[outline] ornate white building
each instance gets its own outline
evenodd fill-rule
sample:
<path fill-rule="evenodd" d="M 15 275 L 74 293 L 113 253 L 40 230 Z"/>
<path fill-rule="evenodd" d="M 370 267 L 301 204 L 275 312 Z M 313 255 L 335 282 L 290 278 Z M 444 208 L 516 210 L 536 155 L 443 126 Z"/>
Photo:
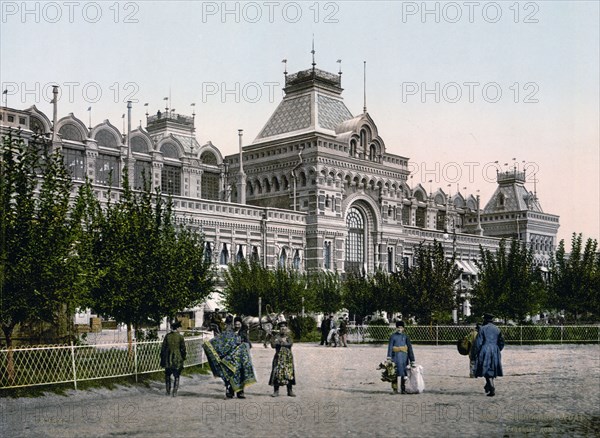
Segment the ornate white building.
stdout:
<path fill-rule="evenodd" d="M 378 269 L 390 271 L 410 265 L 416 246 L 435 240 L 443 243 L 449 255 L 455 253 L 465 281 L 478 273 L 473 261 L 478 257 L 479 247 L 495 249 L 501 237 L 515 237 L 533 245 L 540 264 L 545 265 L 556 244 L 559 216 L 543 213 L 537 196 L 525 188 L 525 174 L 516 170 L 498 174 L 498 188 L 484 208 L 480 209 L 478 196 L 458 193 L 451 197 L 441 189 L 429 193 L 420 184 L 409 187 L 408 157 L 390 153 L 388 147 L 366 108 L 354 116 L 342 99 L 341 76 L 317 69 L 313 68 L 285 76 L 285 95 L 254 141 L 245 145 L 240 131 L 239 153 L 224 158 L 218 148 L 210 142 L 200 146 L 195 137 L 194 118 L 168 111 L 147 117 L 146 125 L 122 132 L 107 120 L 91 128 L 72 114 L 58 119 L 55 102 L 53 122 L 34 106 L 25 110 L 1 108 L 0 133 L 19 128 L 26 138 L 36 133 L 48 136 L 60 150 L 75 182 L 90 178 L 101 201 L 107 199 L 110 184 L 113 198 L 118 196 L 123 167 L 127 164 L 133 188 L 141 188 L 145 181 L 172 195 L 178 220 L 203 231 L 207 251 L 214 264 L 224 267 L 231 261 L 254 257 L 267 266 L 285 265 L 300 270 L 325 270 L 370 273 Z"/>

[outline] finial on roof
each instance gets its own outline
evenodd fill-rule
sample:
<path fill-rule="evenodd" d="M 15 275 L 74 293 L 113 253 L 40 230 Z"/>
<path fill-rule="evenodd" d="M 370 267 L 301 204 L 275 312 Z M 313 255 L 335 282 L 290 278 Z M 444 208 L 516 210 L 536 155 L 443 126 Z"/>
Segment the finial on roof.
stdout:
<path fill-rule="evenodd" d="M 313 73 L 315 70 L 316 63 L 315 60 L 315 56 L 314 39 L 314 33 L 312 36 L 312 48 L 311 52 L 312 56 L 312 65 Z"/>
<path fill-rule="evenodd" d="M 286 77 L 288 73 L 287 70 L 287 59 L 284 59 L 280 62 L 284 63 L 284 74 Z"/>
<path fill-rule="evenodd" d="M 366 61 L 364 61 L 364 75 L 363 82 L 364 96 L 364 100 L 363 113 L 367 114 L 365 113 L 367 112 L 366 95 Z"/>
<path fill-rule="evenodd" d="M 339 69 L 338 73 L 341 77 L 342 74 L 342 71 L 341 66 L 342 60 L 340 59 L 338 59 L 337 62 L 339 65 Z"/>

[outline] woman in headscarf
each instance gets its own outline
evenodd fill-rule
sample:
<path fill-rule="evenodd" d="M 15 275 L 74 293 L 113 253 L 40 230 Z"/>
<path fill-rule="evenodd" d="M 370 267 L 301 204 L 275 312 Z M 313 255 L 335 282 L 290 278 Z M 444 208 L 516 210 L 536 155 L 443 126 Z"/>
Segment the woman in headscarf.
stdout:
<path fill-rule="evenodd" d="M 245 398 L 244 388 L 256 382 L 255 374 L 250 353 L 251 346 L 248 338 L 247 331 L 242 329 L 242 320 L 238 316 L 233 323 L 233 329 L 227 330 L 220 335 L 203 344 L 204 351 L 206 352 L 209 364 L 214 376 L 222 378 L 225 384 L 226 390 L 226 398 L 232 398 L 236 393 L 238 398 Z"/>
<path fill-rule="evenodd" d="M 398 377 L 401 377 L 401 393 L 405 395 L 406 391 L 405 386 L 407 375 L 406 367 L 410 362 L 410 366 L 414 366 L 415 359 L 411 343 L 409 338 L 404 332 L 405 325 L 403 321 L 396 321 L 396 331 L 391 335 L 388 347 L 387 360 L 395 362 L 396 368 L 396 379 L 392 383 L 392 389 L 394 394 L 398 393 Z"/>
<path fill-rule="evenodd" d="M 489 314 L 485 314 L 483 318 L 483 324 L 480 328 L 475 341 L 476 356 L 475 377 L 485 377 L 486 381 L 484 388 L 487 395 L 491 397 L 495 395 L 494 377 L 503 376 L 501 361 L 501 352 L 504 347 L 504 339 L 502 334 L 498 327 L 492 323 L 493 316 Z"/>
<path fill-rule="evenodd" d="M 291 397 L 296 397 L 291 387 L 296 384 L 292 350 L 293 341 L 292 336 L 287 327 L 287 322 L 284 320 L 278 323 L 279 333 L 275 335 L 272 341 L 272 345 L 276 351 L 272 364 L 272 369 L 270 377 L 269 384 L 274 387 L 273 397 L 279 396 L 279 386 L 287 386 L 287 395 Z"/>

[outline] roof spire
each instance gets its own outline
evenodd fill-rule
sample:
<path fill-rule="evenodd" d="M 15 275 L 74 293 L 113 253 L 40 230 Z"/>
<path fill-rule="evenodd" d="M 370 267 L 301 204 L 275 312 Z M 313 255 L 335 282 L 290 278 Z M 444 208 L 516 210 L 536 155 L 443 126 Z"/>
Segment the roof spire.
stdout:
<path fill-rule="evenodd" d="M 311 52 L 312 56 L 312 67 L 313 73 L 315 70 L 316 63 L 315 61 L 315 57 L 314 40 L 314 33 L 312 36 L 312 48 Z"/>
<path fill-rule="evenodd" d="M 367 112 L 366 95 L 366 61 L 364 61 L 364 72 L 363 77 L 364 75 L 363 82 L 364 96 L 364 100 L 363 113 L 365 113 Z"/>

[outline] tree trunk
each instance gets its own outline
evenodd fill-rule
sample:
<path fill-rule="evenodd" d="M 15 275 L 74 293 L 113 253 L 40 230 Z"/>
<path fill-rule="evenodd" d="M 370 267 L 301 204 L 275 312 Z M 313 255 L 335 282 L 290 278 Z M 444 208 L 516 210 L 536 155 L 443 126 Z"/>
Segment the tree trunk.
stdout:
<path fill-rule="evenodd" d="M 13 352 L 12 345 L 12 333 L 14 328 L 14 324 L 9 326 L 3 326 L 2 328 L 6 339 L 7 347 L 7 368 L 8 386 L 14 385 L 15 377 L 15 372 Z"/>

